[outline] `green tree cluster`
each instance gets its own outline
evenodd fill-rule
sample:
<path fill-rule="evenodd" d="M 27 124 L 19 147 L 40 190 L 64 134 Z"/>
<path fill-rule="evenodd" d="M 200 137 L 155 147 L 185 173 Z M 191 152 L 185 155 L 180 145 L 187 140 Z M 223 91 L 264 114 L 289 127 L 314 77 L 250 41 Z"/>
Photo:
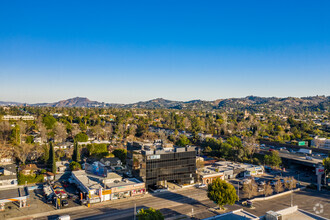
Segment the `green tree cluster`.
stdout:
<path fill-rule="evenodd" d="M 80 170 L 81 168 L 81 167 L 80 163 L 76 162 L 77 161 L 72 161 L 69 165 L 69 166 L 71 170 L 71 171 Z"/>
<path fill-rule="evenodd" d="M 156 210 L 152 208 L 147 208 L 149 209 L 141 209 L 138 211 L 137 218 L 139 220 L 164 220 L 164 216 L 162 214 L 159 210 Z"/>
<path fill-rule="evenodd" d="M 191 144 L 190 141 L 186 135 L 180 135 L 180 136 L 176 143 L 177 146 L 185 147 L 187 145 Z"/>
<path fill-rule="evenodd" d="M 76 138 L 74 138 L 76 142 L 87 142 L 88 140 L 88 135 L 86 133 L 82 132 L 80 133 L 79 133 L 74 137 Z"/>
<path fill-rule="evenodd" d="M 116 149 L 112 151 L 112 153 L 115 157 L 119 158 L 122 162 L 122 163 L 126 163 L 127 151 L 126 149 Z"/>
<path fill-rule="evenodd" d="M 220 178 L 216 178 L 212 183 L 208 185 L 208 189 L 207 194 L 208 198 L 213 201 L 222 209 L 224 205 L 233 205 L 238 199 L 234 186 L 224 180 L 221 180 Z"/>
<path fill-rule="evenodd" d="M 91 155 L 95 156 L 104 157 L 109 155 L 108 151 L 107 146 L 106 144 L 88 144 L 87 147 L 90 157 Z"/>
<path fill-rule="evenodd" d="M 265 155 L 264 160 L 265 164 L 266 164 L 273 167 L 279 167 L 282 162 L 281 157 L 280 159 L 279 152 L 274 150 L 272 151 L 271 151 L 270 155 Z"/>

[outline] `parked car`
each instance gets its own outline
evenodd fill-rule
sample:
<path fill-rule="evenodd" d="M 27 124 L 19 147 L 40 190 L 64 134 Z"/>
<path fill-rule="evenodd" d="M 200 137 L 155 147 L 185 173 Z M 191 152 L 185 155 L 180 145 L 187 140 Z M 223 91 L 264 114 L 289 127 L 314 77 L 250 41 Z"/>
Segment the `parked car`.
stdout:
<path fill-rule="evenodd" d="M 82 200 L 80 200 L 80 205 L 84 205 L 88 203 L 88 201 L 84 199 Z"/>
<path fill-rule="evenodd" d="M 62 206 L 68 206 L 69 205 L 67 200 L 62 200 Z"/>
<path fill-rule="evenodd" d="M 306 156 L 306 160 L 311 160 L 312 162 L 313 158 L 309 156 L 308 156 Z"/>
<path fill-rule="evenodd" d="M 204 188 L 208 186 L 205 184 L 200 184 L 202 185 L 198 185 L 197 188 Z"/>
<path fill-rule="evenodd" d="M 258 181 L 258 185 L 261 186 L 265 185 L 265 181 Z"/>

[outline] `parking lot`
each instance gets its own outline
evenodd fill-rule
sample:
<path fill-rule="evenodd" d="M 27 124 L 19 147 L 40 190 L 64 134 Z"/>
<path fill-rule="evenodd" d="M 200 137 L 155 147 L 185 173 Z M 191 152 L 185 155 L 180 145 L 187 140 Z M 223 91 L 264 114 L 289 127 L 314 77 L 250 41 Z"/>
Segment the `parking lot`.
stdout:
<path fill-rule="evenodd" d="M 16 217 L 29 215 L 42 212 L 47 212 L 52 211 L 57 209 L 54 199 L 48 200 L 44 193 L 43 186 L 48 186 L 52 187 L 56 186 L 67 195 L 61 199 L 61 205 L 58 209 L 63 209 L 80 206 L 80 201 L 79 196 L 80 190 L 73 184 L 68 183 L 68 179 L 69 175 L 63 175 L 60 179 L 52 183 L 47 183 L 40 185 L 39 184 L 37 189 L 29 191 L 29 197 L 27 203 L 27 207 L 23 208 L 19 208 L 19 204 L 14 202 L 12 203 L 7 203 L 5 207 L 5 211 L 0 212 L 0 219 L 6 219 Z M 67 201 L 67 205 L 64 201 L 63 200 Z"/>

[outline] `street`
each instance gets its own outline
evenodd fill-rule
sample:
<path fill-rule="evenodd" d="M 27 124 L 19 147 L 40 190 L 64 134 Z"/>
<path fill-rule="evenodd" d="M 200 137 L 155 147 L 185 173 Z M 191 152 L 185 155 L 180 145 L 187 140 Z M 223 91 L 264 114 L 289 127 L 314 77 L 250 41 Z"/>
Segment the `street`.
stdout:
<path fill-rule="evenodd" d="M 68 214 L 73 219 L 133 219 L 134 215 L 134 207 L 136 204 L 136 210 L 151 207 L 160 210 L 164 215 L 167 218 L 175 216 L 184 216 L 191 217 L 192 215 L 198 218 L 204 218 L 216 215 L 208 210 L 211 207 L 215 207 L 215 204 L 207 198 L 205 189 L 187 188 L 189 189 L 184 189 L 177 192 L 172 192 L 156 193 L 146 197 L 122 202 L 120 201 L 113 203 L 101 203 L 93 205 L 89 208 L 82 210 L 74 211 L 61 214 L 62 215 Z M 50 216 L 37 219 L 55 219 L 58 215 L 54 216 Z"/>
<path fill-rule="evenodd" d="M 89 208 L 85 207 L 77 207 L 66 211 L 63 209 L 61 213 L 54 214 L 45 212 L 42 217 L 34 218 L 40 220 L 46 220 L 55 219 L 60 216 L 68 214 L 73 219 L 89 219 L 93 220 L 102 219 L 112 219 L 119 220 L 134 219 L 134 209 L 135 205 L 137 210 L 150 207 L 160 210 L 163 214 L 165 218 L 182 219 L 191 219 L 192 215 L 196 219 L 201 219 L 217 215 L 217 213 L 213 211 L 216 206 L 213 202 L 208 199 L 206 195 L 206 189 L 191 188 L 181 189 L 175 192 L 167 192 L 151 194 L 141 197 L 137 197 L 133 199 L 111 201 L 102 203 L 94 204 Z M 293 193 L 292 199 L 293 205 L 298 205 L 299 208 L 315 214 L 314 207 L 318 204 L 322 205 L 323 209 L 319 215 L 330 219 L 330 199 L 329 201 L 330 196 L 329 192 L 320 192 L 309 190 L 304 190 L 299 192 Z M 291 194 L 272 199 L 253 203 L 254 208 L 252 209 L 244 207 L 245 210 L 259 216 L 263 216 L 266 212 L 271 210 L 276 211 L 283 209 L 291 205 Z M 224 206 L 227 208 L 226 212 L 242 208 L 242 206 L 236 204 L 232 206 Z M 15 219 L 32 219 L 27 216 L 23 216 L 20 218 Z"/>

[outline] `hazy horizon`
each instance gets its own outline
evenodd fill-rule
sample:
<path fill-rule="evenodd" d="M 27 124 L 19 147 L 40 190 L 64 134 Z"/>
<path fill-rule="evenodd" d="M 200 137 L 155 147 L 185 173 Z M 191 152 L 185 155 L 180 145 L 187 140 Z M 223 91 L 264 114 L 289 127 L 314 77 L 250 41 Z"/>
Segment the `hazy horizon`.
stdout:
<path fill-rule="evenodd" d="M 301 97 L 330 94 L 330 14 L 328 10 L 330 2 L 323 0 L 315 2 L 307 1 L 239 1 L 231 2 L 207 1 L 174 1 L 158 2 L 145 0 L 118 2 L 100 1 L 96 4 L 92 4 L 88 1 L 65 1 L 47 2 L 43 1 L 23 2 L 12 1 L 0 3 L 0 100 L 28 103 L 54 102 L 72 97 L 87 97 L 92 100 L 110 103 L 133 103 L 161 97 L 170 100 L 215 100 L 220 98 L 243 97 L 251 95 L 265 97 Z"/>
<path fill-rule="evenodd" d="M 328 97 L 328 95 L 324 95 L 306 96 L 297 97 L 291 96 L 282 97 L 276 96 L 267 96 L 269 97 L 250 95 L 246 95 L 248 96 L 240 97 L 236 97 L 220 98 L 212 100 L 198 99 L 180 100 L 172 99 L 168 99 L 161 97 L 152 98 L 147 100 L 139 100 L 135 102 L 126 103 L 114 102 L 106 102 L 102 100 L 92 99 L 91 99 L 88 97 L 77 96 L 75 97 L 70 97 L 53 101 L 44 101 L 32 103 L 27 102 L 23 102 L 12 100 L 0 100 L 0 102 L 15 102 L 25 104 L 36 104 L 49 103 L 53 103 L 61 101 L 63 101 L 76 98 L 86 98 L 91 101 L 103 102 L 109 104 L 133 104 L 138 102 L 142 102 L 159 99 L 163 99 L 171 101 L 185 102 L 197 100 L 206 101 L 213 101 L 227 99 L 239 99 L 248 97 L 253 96 L 253 97 L 268 98 L 302 98 L 319 96 L 323 96 Z"/>

